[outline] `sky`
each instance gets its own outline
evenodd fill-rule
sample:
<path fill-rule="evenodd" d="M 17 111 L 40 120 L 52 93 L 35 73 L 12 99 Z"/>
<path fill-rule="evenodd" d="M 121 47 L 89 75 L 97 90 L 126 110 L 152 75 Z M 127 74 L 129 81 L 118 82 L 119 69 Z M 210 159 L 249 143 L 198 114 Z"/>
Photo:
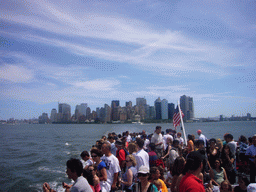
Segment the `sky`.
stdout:
<path fill-rule="evenodd" d="M 37 117 L 44 112 L 50 114 L 52 108 L 58 108 L 58 102 L 70 104 L 73 114 L 77 104 L 86 103 L 93 110 L 106 104 L 111 105 L 111 100 L 120 100 L 120 105 L 124 106 L 126 101 L 132 101 L 134 106 L 137 97 L 145 97 L 148 104 L 152 106 L 157 98 L 167 99 L 169 103 L 176 103 L 182 95 L 193 97 L 195 118 L 221 116 L 241 116 L 250 113 L 254 118 L 256 114 L 256 2 L 252 0 L 243 1 L 225 0 L 205 1 L 187 0 L 124 0 L 120 1 L 106 0 L 72 0 L 68 1 L 26 0 L 21 1 L 11 0 L 1 0 L 0 5 L 0 119 L 5 119 L 13 118 L 20 119 Z"/>

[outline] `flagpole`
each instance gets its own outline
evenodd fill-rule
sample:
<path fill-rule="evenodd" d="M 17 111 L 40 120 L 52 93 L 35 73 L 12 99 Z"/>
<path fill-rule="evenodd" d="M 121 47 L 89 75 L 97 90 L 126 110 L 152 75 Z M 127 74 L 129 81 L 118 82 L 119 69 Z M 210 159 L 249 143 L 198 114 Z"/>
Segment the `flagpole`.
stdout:
<path fill-rule="evenodd" d="M 185 143 L 186 146 L 187 144 L 187 139 L 185 131 L 185 129 L 182 116 L 180 107 L 179 100 L 178 101 L 178 105 L 179 111 L 181 122 L 183 132 Z"/>

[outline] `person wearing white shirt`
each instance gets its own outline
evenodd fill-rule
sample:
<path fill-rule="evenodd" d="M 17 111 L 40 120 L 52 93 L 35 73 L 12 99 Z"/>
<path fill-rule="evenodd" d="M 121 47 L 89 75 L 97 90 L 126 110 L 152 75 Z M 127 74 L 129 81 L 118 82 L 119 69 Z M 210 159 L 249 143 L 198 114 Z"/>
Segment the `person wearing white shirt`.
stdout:
<path fill-rule="evenodd" d="M 155 131 L 151 139 L 151 143 L 154 143 L 156 147 L 155 149 L 156 155 L 157 153 L 158 158 L 161 158 L 163 154 L 163 137 L 161 133 L 161 126 L 157 126 Z"/>
<path fill-rule="evenodd" d="M 136 142 L 138 149 L 137 154 L 136 152 L 135 157 L 137 164 L 136 166 L 137 172 L 141 166 L 145 166 L 148 167 L 149 170 L 149 156 L 147 152 L 143 149 L 144 144 L 144 140 L 140 138 L 138 138 L 137 137 Z"/>
<path fill-rule="evenodd" d="M 101 188 L 102 192 L 108 192 L 112 190 L 115 191 L 117 186 L 118 176 L 118 175 L 121 170 L 120 168 L 118 159 L 111 153 L 111 146 L 108 142 L 104 142 L 101 148 L 102 152 L 103 152 L 104 156 L 101 157 L 101 160 L 105 162 L 106 166 L 107 174 L 107 181 L 102 181 L 101 184 Z"/>
<path fill-rule="evenodd" d="M 203 135 L 201 130 L 198 130 L 197 133 L 199 136 L 199 140 L 203 140 L 204 142 L 204 147 L 206 147 L 207 143 L 207 137 L 206 139 L 205 135 Z"/>
<path fill-rule="evenodd" d="M 168 139 L 172 140 L 170 141 L 173 142 L 173 138 L 172 135 L 169 134 L 169 130 L 167 128 L 166 133 L 163 137 L 163 141 L 164 149 L 165 151 L 167 147 L 167 139 Z"/>
<path fill-rule="evenodd" d="M 94 164 L 93 160 L 91 159 L 89 153 L 87 151 L 83 151 L 80 155 L 82 164 L 83 164 L 83 169 L 87 169 L 89 166 Z"/>

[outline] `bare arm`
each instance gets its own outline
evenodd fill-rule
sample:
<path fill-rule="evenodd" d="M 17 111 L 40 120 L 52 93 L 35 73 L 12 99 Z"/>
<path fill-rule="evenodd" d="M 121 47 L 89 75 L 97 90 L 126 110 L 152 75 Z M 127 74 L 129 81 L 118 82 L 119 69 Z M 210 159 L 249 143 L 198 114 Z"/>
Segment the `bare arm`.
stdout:
<path fill-rule="evenodd" d="M 106 168 L 102 168 L 101 171 L 100 171 L 102 176 L 98 178 L 101 180 L 99 181 L 106 181 L 107 179 L 107 175 Z"/>
<path fill-rule="evenodd" d="M 127 186 L 131 186 L 132 184 L 133 175 L 131 170 L 129 168 L 126 174 L 127 176 L 127 181 L 122 181 L 120 182 Z"/>
<path fill-rule="evenodd" d="M 224 168 L 223 167 L 224 179 L 224 180 L 228 180 L 226 172 Z"/>
<path fill-rule="evenodd" d="M 115 190 L 116 188 L 116 186 L 118 178 L 118 172 L 116 173 L 114 173 L 114 177 L 113 182 L 111 188 L 111 189 Z"/>

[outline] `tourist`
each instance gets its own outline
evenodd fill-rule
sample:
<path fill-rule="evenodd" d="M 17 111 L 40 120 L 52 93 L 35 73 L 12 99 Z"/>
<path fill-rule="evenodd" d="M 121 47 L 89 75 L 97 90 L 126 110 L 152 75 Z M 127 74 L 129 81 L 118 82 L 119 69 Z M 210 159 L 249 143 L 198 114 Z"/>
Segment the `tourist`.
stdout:
<path fill-rule="evenodd" d="M 97 172 L 100 182 L 101 190 L 103 186 L 103 185 L 107 180 L 107 173 L 106 166 L 105 162 L 100 159 L 102 156 L 102 152 L 100 150 L 96 149 L 91 149 L 91 155 L 95 163 L 95 165 L 97 168 Z"/>
<path fill-rule="evenodd" d="M 89 170 L 89 167 L 88 169 L 84 169 L 83 172 L 83 178 L 84 176 L 87 180 L 93 192 L 95 192 L 94 183 L 94 177 L 91 170 Z M 99 185 L 99 190 L 97 192 L 101 191 L 100 190 L 100 186 Z"/>
<path fill-rule="evenodd" d="M 195 151 L 194 151 L 187 155 L 187 161 L 185 166 L 186 174 L 182 179 L 179 186 L 179 191 L 186 192 L 184 191 L 199 192 L 203 192 L 205 191 L 204 186 L 202 180 L 199 179 L 199 176 L 203 167 L 203 158 L 202 156 L 199 152 Z"/>
<path fill-rule="evenodd" d="M 245 136 L 241 135 L 239 138 L 239 143 L 238 141 L 239 147 L 239 153 L 238 157 L 239 163 L 239 172 L 243 173 L 247 173 L 248 167 L 248 159 L 245 155 L 246 151 L 248 148 L 249 147 L 247 143 L 247 138 Z"/>
<path fill-rule="evenodd" d="M 216 139 L 213 138 L 209 140 L 209 142 L 210 146 L 207 154 L 208 156 L 208 160 L 210 164 L 211 167 L 213 167 L 215 163 L 215 160 L 220 157 L 220 151 L 219 151 L 217 146 L 216 145 Z"/>
<path fill-rule="evenodd" d="M 149 146 L 149 153 L 148 151 L 149 159 L 149 166 L 152 167 L 157 166 L 156 162 L 158 158 L 156 153 L 155 152 L 155 144 L 154 143 L 150 143 Z"/>
<path fill-rule="evenodd" d="M 163 137 L 163 142 L 164 150 L 168 147 L 168 143 L 166 142 L 169 142 L 166 140 L 170 140 L 169 141 L 170 142 L 172 143 L 173 141 L 173 137 L 174 136 L 170 135 L 170 133 L 169 129 L 166 129 L 166 133 Z"/>
<path fill-rule="evenodd" d="M 199 139 L 197 140 L 203 140 L 204 142 L 204 146 L 206 149 L 207 145 L 207 139 L 205 135 L 203 135 L 201 130 L 199 130 L 201 129 L 197 130 L 197 134 L 199 135 Z"/>
<path fill-rule="evenodd" d="M 220 192 L 232 192 L 233 191 L 232 188 L 231 184 L 226 180 L 222 182 L 220 186 Z"/>
<path fill-rule="evenodd" d="M 153 183 L 157 188 L 158 190 L 158 192 L 162 192 L 162 183 L 158 180 L 154 180 Z"/>
<path fill-rule="evenodd" d="M 146 152 L 150 151 L 148 149 L 150 142 L 150 141 L 147 137 L 146 135 L 142 135 L 141 137 L 144 141 L 144 145 L 143 148 Z"/>
<path fill-rule="evenodd" d="M 100 184 L 100 180 L 98 176 L 97 175 L 97 167 L 94 163 L 94 165 L 92 165 L 88 167 L 88 171 L 91 173 L 93 181 L 93 185 L 95 192 L 100 192 L 101 190 Z M 89 180 L 88 181 L 89 183 Z"/>
<path fill-rule="evenodd" d="M 255 183 L 256 169 L 256 133 L 252 138 L 252 144 L 247 150 L 245 155 L 249 158 L 250 168 L 250 181 L 251 183 Z"/>
<path fill-rule="evenodd" d="M 151 139 L 151 143 L 154 143 L 156 147 L 155 149 L 156 155 L 157 153 L 158 158 L 161 158 L 163 154 L 163 137 L 161 133 L 161 126 L 156 126 L 155 132 L 154 133 Z"/>
<path fill-rule="evenodd" d="M 164 159 L 168 156 L 169 156 L 168 161 L 170 161 L 166 163 L 169 164 L 169 167 L 170 165 L 171 167 L 177 157 L 179 157 L 179 147 L 178 149 L 179 145 L 179 141 L 178 140 L 174 140 L 173 142 L 173 146 L 169 146 L 169 148 L 167 154 L 160 159 Z"/>
<path fill-rule="evenodd" d="M 68 178 L 73 180 L 74 182 L 74 184 L 73 185 L 69 185 L 63 182 L 63 188 L 67 189 L 66 190 L 66 191 L 75 192 L 93 192 L 93 191 L 88 182 L 82 175 L 83 171 L 83 167 L 82 163 L 79 159 L 75 159 L 71 158 L 71 159 L 67 161 L 66 166 L 67 166 L 67 170 L 66 172 L 68 176 Z M 43 191 L 46 192 L 52 192 L 55 191 L 51 189 L 48 183 L 44 183 L 43 186 Z"/>
<path fill-rule="evenodd" d="M 247 187 L 250 183 L 246 175 L 241 175 L 240 177 L 239 175 L 238 182 L 239 185 L 234 188 L 234 192 L 247 192 Z"/>
<path fill-rule="evenodd" d="M 226 143 L 223 147 L 223 149 L 221 153 L 221 158 L 223 165 L 224 168 L 226 172 L 227 176 L 228 179 L 231 184 L 234 184 L 236 181 L 236 177 L 235 166 L 234 164 L 235 158 L 233 153 L 231 153 L 230 146 L 227 144 Z"/>
<path fill-rule="evenodd" d="M 137 145 L 135 143 L 131 142 L 130 144 L 129 142 L 128 149 L 129 154 L 131 154 L 135 156 L 137 152 Z"/>
<path fill-rule="evenodd" d="M 139 180 L 138 187 L 138 191 L 141 192 L 158 192 L 158 190 L 156 186 L 148 181 L 149 173 L 149 168 L 146 166 L 140 166 L 140 168 L 139 168 L 137 176 Z"/>
<path fill-rule="evenodd" d="M 224 138 L 227 144 L 228 145 L 229 145 L 231 153 L 233 153 L 233 154 L 235 157 L 236 160 L 236 156 L 237 144 L 233 139 L 233 135 L 229 134 L 226 134 Z"/>
<path fill-rule="evenodd" d="M 179 145 L 183 148 L 184 143 L 184 139 L 180 136 L 182 136 L 181 132 L 178 132 L 176 136 L 175 140 L 178 140 L 179 141 Z"/>
<path fill-rule="evenodd" d="M 217 146 L 220 153 L 220 155 L 223 148 L 223 143 L 221 139 L 219 138 L 217 139 L 216 140 L 216 146 Z"/>
<path fill-rule="evenodd" d="M 156 167 L 151 167 L 150 170 L 150 178 L 149 180 L 152 184 L 154 180 L 156 180 L 160 181 L 162 185 L 161 186 L 161 191 L 164 192 L 168 192 L 168 190 L 163 180 L 161 179 L 160 178 L 160 172 L 158 168 Z"/>
<path fill-rule="evenodd" d="M 177 157 L 174 162 L 174 163 L 172 167 L 172 178 L 173 176 L 171 186 L 170 188 L 172 192 L 178 192 L 179 190 L 179 185 L 177 185 L 177 181 L 179 176 L 182 175 L 183 170 L 185 166 L 186 161 L 185 160 L 183 157 Z"/>
<path fill-rule="evenodd" d="M 213 184 L 214 185 L 219 186 L 224 180 L 228 180 L 225 169 L 221 166 L 221 160 L 218 158 L 217 160 L 216 158 L 214 164 L 210 170 L 210 174 L 211 180 Z"/>
<path fill-rule="evenodd" d="M 113 135 L 109 135 L 108 138 L 108 140 L 111 145 L 111 152 L 113 155 L 117 155 L 116 154 L 117 149 L 115 145 L 115 140 Z"/>
<path fill-rule="evenodd" d="M 102 151 L 104 155 L 104 156 L 101 157 L 101 160 L 105 162 L 106 166 L 107 176 L 107 181 L 101 183 L 101 186 L 102 192 L 108 191 L 107 192 L 111 191 L 115 191 L 117 188 L 118 175 L 121 170 L 120 169 L 119 162 L 117 158 L 111 153 L 111 146 L 108 142 L 104 142 L 102 146 Z"/>
<path fill-rule="evenodd" d="M 130 154 L 126 156 L 126 170 L 122 177 L 121 183 L 122 185 L 122 190 L 124 190 L 126 192 L 132 192 L 132 188 L 135 181 L 136 176 L 137 172 L 137 169 L 135 168 L 136 164 L 136 161 L 134 156 Z"/>
<path fill-rule="evenodd" d="M 137 146 L 138 150 L 135 156 L 137 164 L 136 166 L 137 170 L 138 171 L 141 166 L 145 166 L 148 167 L 149 170 L 149 156 L 147 152 L 143 149 L 144 141 L 143 139 L 139 138 L 137 138 L 136 141 Z"/>
<path fill-rule="evenodd" d="M 89 153 L 87 151 L 83 151 L 80 155 L 81 157 L 81 161 L 83 165 L 83 169 L 87 169 L 90 165 L 93 165 L 93 161 L 90 157 Z"/>
<path fill-rule="evenodd" d="M 128 152 L 124 149 L 125 147 L 125 143 L 119 139 L 115 142 L 115 144 L 117 149 L 116 154 L 117 160 L 118 158 L 120 168 L 123 170 L 124 170 L 125 166 L 125 159 Z"/>
<path fill-rule="evenodd" d="M 194 141 L 192 135 L 188 134 L 187 148 L 187 152 L 188 154 L 193 151 L 194 151 Z"/>

